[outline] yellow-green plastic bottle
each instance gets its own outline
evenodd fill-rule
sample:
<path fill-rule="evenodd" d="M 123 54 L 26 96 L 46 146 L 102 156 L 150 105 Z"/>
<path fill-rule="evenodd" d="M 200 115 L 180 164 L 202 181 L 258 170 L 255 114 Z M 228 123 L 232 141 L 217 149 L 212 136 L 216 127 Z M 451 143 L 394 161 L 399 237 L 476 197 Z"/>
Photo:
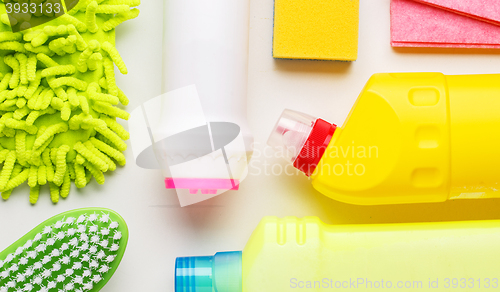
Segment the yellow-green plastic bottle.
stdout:
<path fill-rule="evenodd" d="M 343 126 L 339 127 L 320 119 L 289 110 L 285 111 L 270 137 L 268 143 L 286 154 L 295 166 L 310 176 L 313 185 L 317 190 L 334 199 L 348 203 L 364 205 L 441 202 L 451 199 L 500 198 L 500 75 L 474 75 L 448 76 L 438 73 L 403 73 L 399 74 L 376 74 L 369 80 Z"/>
<path fill-rule="evenodd" d="M 304 291 L 389 291 L 393 290 L 416 291 L 493 291 L 499 289 L 500 267 L 500 221 L 486 221 L 353 225 L 327 225 L 314 216 L 301 219 L 293 217 L 283 218 L 265 217 L 250 238 L 243 252 L 218 253 L 213 257 L 186 257 L 177 259 L 175 273 L 175 292 L 271 292 Z"/>

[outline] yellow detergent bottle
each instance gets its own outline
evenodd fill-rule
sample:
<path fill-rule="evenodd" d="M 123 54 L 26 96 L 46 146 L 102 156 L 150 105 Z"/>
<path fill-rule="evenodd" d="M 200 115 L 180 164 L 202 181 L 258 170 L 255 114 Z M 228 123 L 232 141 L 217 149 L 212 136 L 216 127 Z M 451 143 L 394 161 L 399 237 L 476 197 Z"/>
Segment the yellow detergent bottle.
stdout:
<path fill-rule="evenodd" d="M 438 73 L 404 73 L 400 74 L 376 74 L 370 79 L 342 127 L 337 127 L 323 120 L 286 109 L 269 139 L 268 144 L 284 152 L 296 167 L 310 176 L 313 185 L 317 190 L 334 199 L 347 203 L 364 205 L 441 202 L 451 199 L 494 198 L 500 197 L 500 75 L 476 75 L 448 76 Z"/>
<path fill-rule="evenodd" d="M 175 272 L 175 292 L 275 292 L 298 291 L 374 291 L 399 289 L 406 291 L 491 291 L 499 288 L 500 266 L 500 221 L 485 221 L 364 225 L 327 225 L 314 216 L 302 219 L 265 217 L 252 235 L 243 252 L 224 252 L 208 257 L 189 257 L 177 258 Z"/>

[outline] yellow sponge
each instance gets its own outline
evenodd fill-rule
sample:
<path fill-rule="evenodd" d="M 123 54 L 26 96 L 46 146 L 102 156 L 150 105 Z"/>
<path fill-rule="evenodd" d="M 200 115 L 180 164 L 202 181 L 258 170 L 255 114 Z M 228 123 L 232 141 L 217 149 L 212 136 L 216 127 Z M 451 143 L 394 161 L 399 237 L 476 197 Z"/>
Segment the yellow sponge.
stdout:
<path fill-rule="evenodd" d="M 359 0 L 275 0 L 273 58 L 296 59 L 334 60 L 347 61 L 353 61 L 357 59 L 358 43 L 359 9 Z"/>

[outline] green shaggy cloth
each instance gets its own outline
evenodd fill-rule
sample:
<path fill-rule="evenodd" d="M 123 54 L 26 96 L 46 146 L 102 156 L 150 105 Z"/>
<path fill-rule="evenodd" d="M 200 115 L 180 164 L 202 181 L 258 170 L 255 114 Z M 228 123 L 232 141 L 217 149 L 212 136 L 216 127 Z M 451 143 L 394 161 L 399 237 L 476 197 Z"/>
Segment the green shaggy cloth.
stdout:
<path fill-rule="evenodd" d="M 7 200 L 15 188 L 27 181 L 31 189 L 29 199 L 32 204 L 37 203 L 41 186 L 48 185 L 52 202 L 57 203 L 60 197 L 66 198 L 70 191 L 72 180 L 78 189 L 85 187 L 93 177 L 100 184 L 104 183 L 104 172 L 116 170 L 117 165 L 125 165 L 125 157 L 122 153 L 127 147 L 124 141 L 129 138 L 128 132 L 117 122 L 117 118 L 128 120 L 129 114 L 116 105 L 128 105 L 128 99 L 117 86 L 115 80 L 114 65 L 123 74 L 127 74 L 127 69 L 115 47 L 115 27 L 127 20 L 137 17 L 139 0 L 81 0 L 72 5 L 68 5 L 71 9 L 62 15 L 41 25 L 30 28 L 30 19 L 24 15 L 7 14 L 6 6 L 15 3 L 46 3 L 42 0 L 13 0 L 0 3 L 0 163 L 0 190 L 3 199 Z M 10 25 L 22 28 L 20 32 L 13 33 Z M 43 12 L 49 17 L 54 17 L 54 13 Z"/>

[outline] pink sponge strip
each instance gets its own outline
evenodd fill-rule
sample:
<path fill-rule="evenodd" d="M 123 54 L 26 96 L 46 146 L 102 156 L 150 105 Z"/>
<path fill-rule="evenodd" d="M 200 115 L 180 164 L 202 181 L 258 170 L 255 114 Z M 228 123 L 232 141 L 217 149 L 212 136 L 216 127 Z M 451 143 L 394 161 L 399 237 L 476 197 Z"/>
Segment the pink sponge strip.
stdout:
<path fill-rule="evenodd" d="M 500 25 L 500 1 L 494 0 L 414 0 L 431 5 L 454 12 L 478 19 L 486 22 L 490 22 L 497 25 Z"/>
<path fill-rule="evenodd" d="M 498 26 L 432 6 L 409 0 L 392 0 L 391 5 L 391 44 L 395 47 L 447 47 L 470 48 L 500 48 L 500 26 Z"/>

